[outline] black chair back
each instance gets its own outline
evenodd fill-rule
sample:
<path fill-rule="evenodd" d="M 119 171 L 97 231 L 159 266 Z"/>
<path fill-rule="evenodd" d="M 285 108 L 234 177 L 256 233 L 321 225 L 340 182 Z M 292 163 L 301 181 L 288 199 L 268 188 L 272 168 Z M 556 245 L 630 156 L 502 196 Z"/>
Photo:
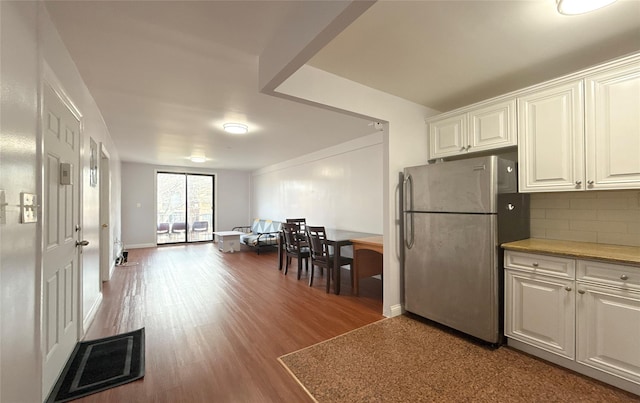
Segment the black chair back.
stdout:
<path fill-rule="evenodd" d="M 312 260 L 327 260 L 329 257 L 329 251 L 328 246 L 326 242 L 326 234 L 325 227 L 321 226 L 307 226 L 306 229 L 307 239 L 310 249 Z"/>
<path fill-rule="evenodd" d="M 299 237 L 303 240 L 305 240 L 306 236 L 306 218 L 287 218 L 285 223 L 296 224 L 298 227 L 298 233 Z"/>
<path fill-rule="evenodd" d="M 282 230 L 284 235 L 285 247 L 288 252 L 294 252 L 300 250 L 300 242 L 298 234 L 299 232 L 299 228 L 297 224 L 287 223 L 282 223 Z"/>

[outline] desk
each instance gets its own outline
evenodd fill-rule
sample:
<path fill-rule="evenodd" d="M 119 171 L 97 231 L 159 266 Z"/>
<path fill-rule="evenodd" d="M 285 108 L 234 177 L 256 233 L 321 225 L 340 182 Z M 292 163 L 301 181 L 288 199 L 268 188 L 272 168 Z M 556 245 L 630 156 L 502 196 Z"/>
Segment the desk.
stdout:
<path fill-rule="evenodd" d="M 352 267 L 353 269 L 351 274 L 353 287 L 353 294 L 358 295 L 359 291 L 359 279 L 378 275 L 382 275 L 383 265 L 382 257 L 383 253 L 383 236 L 375 236 L 373 237 L 351 239 L 353 246 L 353 257 L 354 259 Z"/>
<path fill-rule="evenodd" d="M 338 264 L 341 254 L 341 250 L 343 246 L 347 246 L 352 244 L 352 239 L 369 238 L 379 236 L 378 234 L 366 233 L 360 232 L 326 228 L 327 243 L 333 247 L 334 255 L 333 275 L 334 281 L 334 291 L 336 294 L 340 294 L 340 268 Z M 278 252 L 278 267 L 280 271 L 283 266 L 283 259 L 285 255 L 283 251 L 284 243 L 281 231 Z"/>
<path fill-rule="evenodd" d="M 218 247 L 220 251 L 227 252 L 233 252 L 235 248 L 236 250 L 240 250 L 240 236 L 246 233 L 239 231 L 220 231 L 212 233 L 218 237 Z"/>

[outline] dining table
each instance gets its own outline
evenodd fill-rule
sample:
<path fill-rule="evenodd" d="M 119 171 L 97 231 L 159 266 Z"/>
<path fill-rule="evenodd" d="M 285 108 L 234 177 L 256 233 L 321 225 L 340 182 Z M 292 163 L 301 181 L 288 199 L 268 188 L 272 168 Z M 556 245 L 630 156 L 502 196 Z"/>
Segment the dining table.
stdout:
<path fill-rule="evenodd" d="M 334 294 L 340 294 L 340 285 L 341 281 L 340 274 L 341 270 L 340 269 L 339 263 L 343 247 L 352 245 L 354 239 L 377 237 L 382 235 L 373 233 L 368 233 L 348 230 L 325 228 L 325 232 L 327 238 L 326 242 L 333 248 L 333 276 Z M 282 271 L 285 256 L 284 249 L 284 240 L 281 230 L 280 235 L 280 240 L 278 248 L 278 269 Z"/>
<path fill-rule="evenodd" d="M 359 296 L 359 285 L 360 279 L 375 276 L 382 276 L 383 272 L 383 255 L 384 251 L 383 236 L 364 237 L 351 239 L 353 251 L 353 263 L 351 268 L 352 288 L 352 294 Z"/>

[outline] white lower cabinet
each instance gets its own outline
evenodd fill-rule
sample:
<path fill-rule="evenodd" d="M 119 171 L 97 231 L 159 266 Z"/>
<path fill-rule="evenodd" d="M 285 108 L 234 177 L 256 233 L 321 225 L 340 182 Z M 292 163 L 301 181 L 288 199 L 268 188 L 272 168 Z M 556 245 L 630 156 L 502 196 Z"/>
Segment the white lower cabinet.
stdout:
<path fill-rule="evenodd" d="M 617 278 L 619 285 L 613 287 L 581 280 L 587 279 L 588 270 L 595 265 L 591 262 L 579 261 L 576 303 L 576 331 L 578 335 L 576 349 L 576 360 L 580 363 L 640 384 L 640 292 L 633 290 L 640 277 L 640 273 L 633 275 L 629 267 L 621 266 L 613 267 L 611 272 L 615 276 L 606 276 L 611 283 L 611 277 Z M 601 273 L 605 273 L 601 267 Z"/>
<path fill-rule="evenodd" d="M 575 327 L 573 322 L 575 302 L 575 295 L 572 291 L 574 281 L 507 270 L 505 274 L 506 290 L 505 335 L 558 355 L 573 359 L 574 355 Z"/>
<path fill-rule="evenodd" d="M 549 255 L 507 251 L 505 253 L 505 333 L 509 345 L 631 392 L 640 395 L 640 267 L 636 266 L 563 258 Z M 563 267 L 567 270 L 557 270 Z"/>

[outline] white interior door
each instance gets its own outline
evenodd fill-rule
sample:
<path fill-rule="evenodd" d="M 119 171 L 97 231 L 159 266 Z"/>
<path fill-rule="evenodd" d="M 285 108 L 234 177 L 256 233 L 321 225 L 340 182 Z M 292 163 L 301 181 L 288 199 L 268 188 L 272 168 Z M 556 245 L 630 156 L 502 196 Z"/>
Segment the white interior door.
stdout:
<path fill-rule="evenodd" d="M 44 190 L 42 203 L 43 211 L 42 235 L 43 239 L 42 318 L 43 372 L 43 397 L 48 394 L 68 359 L 78 339 L 79 263 L 79 248 L 75 245 L 79 239 L 79 219 L 80 121 L 61 99 L 49 86 L 44 85 L 43 122 L 44 151 L 43 155 L 44 173 L 43 184 Z M 61 163 L 71 163 L 71 184 L 61 184 Z"/>

